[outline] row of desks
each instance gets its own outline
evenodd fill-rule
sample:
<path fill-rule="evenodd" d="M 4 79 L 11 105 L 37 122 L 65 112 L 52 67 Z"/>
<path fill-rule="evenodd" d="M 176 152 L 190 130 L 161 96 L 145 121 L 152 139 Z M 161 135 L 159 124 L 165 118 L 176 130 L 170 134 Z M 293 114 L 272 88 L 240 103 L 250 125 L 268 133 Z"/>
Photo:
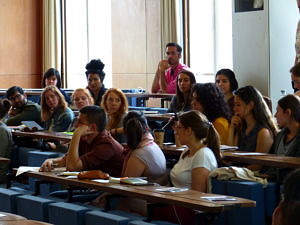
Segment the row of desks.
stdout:
<path fill-rule="evenodd" d="M 23 174 L 30 177 L 62 184 L 69 186 L 87 188 L 99 190 L 128 197 L 139 198 L 146 200 L 149 202 L 157 203 L 172 204 L 184 207 L 211 213 L 219 213 L 225 210 L 230 209 L 236 207 L 255 207 L 255 201 L 250 200 L 241 198 L 233 197 L 228 197 L 228 199 L 236 199 L 234 200 L 213 201 L 201 198 L 203 197 L 219 196 L 220 195 L 203 193 L 196 191 L 190 190 L 178 192 L 163 192 L 156 190 L 159 188 L 164 188 L 164 186 L 155 185 L 143 186 L 136 186 L 123 184 L 111 183 L 100 183 L 95 181 L 89 180 L 82 180 L 75 178 L 67 178 L 60 176 L 58 176 L 56 172 L 27 172 Z"/>
<path fill-rule="evenodd" d="M 236 151 L 222 151 L 223 158 L 228 161 L 235 162 L 251 164 L 257 164 L 267 166 L 295 168 L 300 168 L 300 157 L 289 157 L 276 155 L 272 154 L 258 153 L 251 153 Z M 66 142 L 70 141 L 72 137 L 71 135 L 59 132 L 40 131 L 36 132 L 32 132 L 12 131 L 13 135 L 20 136 L 30 137 L 35 138 L 48 139 L 62 141 Z M 167 155 L 175 156 L 179 157 L 184 149 L 183 147 L 169 146 L 167 145 L 162 147 L 163 152 Z"/>

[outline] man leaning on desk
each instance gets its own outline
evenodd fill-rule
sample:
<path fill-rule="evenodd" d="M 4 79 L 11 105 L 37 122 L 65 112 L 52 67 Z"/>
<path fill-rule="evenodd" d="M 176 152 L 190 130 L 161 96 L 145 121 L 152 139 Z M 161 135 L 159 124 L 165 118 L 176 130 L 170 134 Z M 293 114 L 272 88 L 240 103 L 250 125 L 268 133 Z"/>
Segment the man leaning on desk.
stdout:
<path fill-rule="evenodd" d="M 22 121 L 34 121 L 39 124 L 41 125 L 41 108 L 38 104 L 28 100 L 26 95 L 21 87 L 15 86 L 8 88 L 6 95 L 12 106 L 8 113 L 8 118 L 5 123 L 9 126 L 20 126 Z"/>
<path fill-rule="evenodd" d="M 78 171 L 99 169 L 107 173 L 112 176 L 121 176 L 124 158 L 122 145 L 112 138 L 112 136 L 105 130 L 106 122 L 106 115 L 103 109 L 98 106 L 86 106 L 80 110 L 80 112 L 76 126 L 70 145 L 68 152 L 62 157 L 45 160 L 40 169 L 40 171 L 50 171 L 55 167 L 65 167 L 69 171 Z"/>
<path fill-rule="evenodd" d="M 151 88 L 152 93 L 159 93 L 157 92 L 172 94 L 176 94 L 176 87 L 177 77 L 181 70 L 188 67 L 185 65 L 180 63 L 181 54 L 182 50 L 181 46 L 176 43 L 168 43 L 166 46 L 166 53 L 167 59 L 163 60 L 160 61 L 152 84 L 152 90 Z"/>

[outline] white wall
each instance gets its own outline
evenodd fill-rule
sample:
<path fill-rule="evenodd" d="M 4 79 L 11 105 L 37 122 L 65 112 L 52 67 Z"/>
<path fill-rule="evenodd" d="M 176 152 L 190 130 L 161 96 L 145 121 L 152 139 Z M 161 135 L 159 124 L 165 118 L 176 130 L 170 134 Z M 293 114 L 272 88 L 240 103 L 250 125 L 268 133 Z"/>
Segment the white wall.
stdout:
<path fill-rule="evenodd" d="M 289 69 L 294 65 L 295 52 L 294 48 L 295 40 L 295 34 L 299 15 L 296 0 L 264 0 L 264 10 L 260 11 L 237 13 L 233 12 L 233 68 L 237 75 L 240 87 L 247 85 L 253 85 L 259 89 L 263 94 L 271 97 L 273 104 L 273 112 L 275 112 L 276 103 L 280 97 L 282 89 L 286 89 L 288 93 L 292 93 Z"/>
<path fill-rule="evenodd" d="M 280 97 L 281 94 L 280 89 L 286 89 L 288 94 L 293 92 L 291 85 L 289 69 L 293 66 L 295 58 L 295 50 L 294 46 L 295 42 L 295 36 L 297 24 L 299 17 L 299 12 L 297 6 L 296 0 L 269 0 L 269 14 L 270 20 L 269 24 L 270 36 L 270 93 L 273 103 L 273 107 L 276 107 L 276 103 Z"/>
<path fill-rule="evenodd" d="M 268 20 L 268 6 L 265 0 L 264 9 L 265 10 L 235 13 L 234 10 L 234 5 L 233 8 L 233 69 L 237 76 L 237 78 L 240 87 L 248 85 L 252 85 L 258 88 L 264 95 L 268 95 L 269 85 L 269 43 Z"/>

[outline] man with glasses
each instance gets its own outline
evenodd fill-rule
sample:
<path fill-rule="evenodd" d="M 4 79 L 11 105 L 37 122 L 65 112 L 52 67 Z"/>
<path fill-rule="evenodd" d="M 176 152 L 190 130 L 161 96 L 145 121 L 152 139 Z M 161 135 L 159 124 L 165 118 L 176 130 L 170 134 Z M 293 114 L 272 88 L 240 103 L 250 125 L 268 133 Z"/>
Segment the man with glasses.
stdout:
<path fill-rule="evenodd" d="M 38 123 L 39 124 L 41 124 L 41 108 L 38 104 L 31 101 L 27 100 L 27 97 L 22 88 L 17 86 L 12 86 L 14 87 L 9 88 L 6 93 L 6 96 L 11 103 L 11 108 L 8 113 L 8 118 L 5 123 L 9 126 L 16 126 L 21 125 L 22 120 L 23 121 L 34 121 Z"/>

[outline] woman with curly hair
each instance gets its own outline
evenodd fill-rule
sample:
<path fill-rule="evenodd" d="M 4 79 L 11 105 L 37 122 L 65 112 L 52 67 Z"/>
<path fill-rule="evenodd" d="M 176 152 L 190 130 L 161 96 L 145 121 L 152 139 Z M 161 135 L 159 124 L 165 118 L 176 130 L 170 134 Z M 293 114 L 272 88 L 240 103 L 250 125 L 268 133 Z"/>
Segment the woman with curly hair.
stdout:
<path fill-rule="evenodd" d="M 177 79 L 176 95 L 173 97 L 169 108 L 168 111 L 169 112 L 189 111 L 191 108 L 191 101 L 192 101 L 191 97 L 191 93 L 192 87 L 196 82 L 194 74 L 190 71 L 186 70 L 182 70 L 178 76 Z"/>
<path fill-rule="evenodd" d="M 100 106 L 101 104 L 102 97 L 107 89 L 104 86 L 103 81 L 105 77 L 105 74 L 103 70 L 104 66 L 105 66 L 100 59 L 92 59 L 86 66 L 86 76 L 88 81 L 88 85 L 87 88 L 90 92 L 94 100 L 94 104 Z"/>
<path fill-rule="evenodd" d="M 234 113 L 233 109 L 234 107 L 234 97 L 233 92 L 238 89 L 238 83 L 236 79 L 235 75 L 233 71 L 229 69 L 221 69 L 216 73 L 215 80 L 216 85 L 217 85 L 224 94 L 226 100 L 230 108 L 232 116 Z"/>
<path fill-rule="evenodd" d="M 126 141 L 123 130 L 123 119 L 126 115 L 128 111 L 128 104 L 127 99 L 123 92 L 119 89 L 115 88 L 110 88 L 105 92 L 101 105 L 104 109 L 107 115 L 108 121 L 107 126 L 106 124 L 106 129 L 110 131 L 111 135 L 118 141 L 123 144 Z"/>
<path fill-rule="evenodd" d="M 252 86 L 246 86 L 239 89 L 235 92 L 235 102 L 234 111 L 235 113 L 232 117 L 229 132 L 228 145 L 237 145 L 241 151 L 256 152 L 269 152 L 278 129 L 275 123 L 272 115 L 261 94 L 257 89 Z"/>
<path fill-rule="evenodd" d="M 227 103 L 225 99 L 222 91 L 213 83 L 207 83 L 203 84 L 195 84 L 192 89 L 192 108 L 199 111 L 203 113 L 213 125 L 217 131 L 220 137 L 221 144 L 227 144 L 228 134 L 230 115 L 230 111 Z"/>

